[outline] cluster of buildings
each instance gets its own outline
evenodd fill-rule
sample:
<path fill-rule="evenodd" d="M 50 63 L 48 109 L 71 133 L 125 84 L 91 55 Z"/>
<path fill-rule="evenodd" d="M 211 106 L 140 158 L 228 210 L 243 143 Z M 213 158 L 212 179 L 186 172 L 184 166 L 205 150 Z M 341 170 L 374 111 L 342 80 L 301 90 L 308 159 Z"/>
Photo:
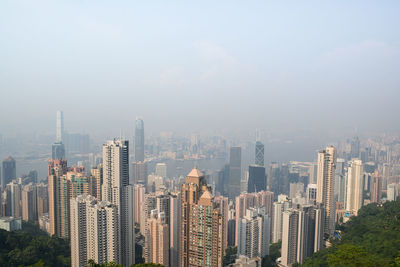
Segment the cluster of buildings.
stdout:
<path fill-rule="evenodd" d="M 281 256 L 276 262 L 281 266 L 290 266 L 296 263 L 302 263 L 314 253 L 330 245 L 330 239 L 335 236 L 335 223 L 342 223 L 355 216 L 363 205 L 384 200 L 396 200 L 399 193 L 400 175 L 400 149 L 397 145 L 383 146 L 378 141 L 362 147 L 357 137 L 338 148 L 330 146 L 319 152 L 316 162 L 271 163 L 267 171 L 265 167 L 263 142 L 257 141 L 254 147 L 254 161 L 243 171 L 242 150 L 240 146 L 231 146 L 229 153 L 229 162 L 212 175 L 195 167 L 182 178 L 169 178 L 167 163 L 157 162 L 154 166 L 154 172 L 148 173 L 150 161 L 145 158 L 144 124 L 141 119 L 136 119 L 135 130 L 134 159 L 130 164 L 129 141 L 117 138 L 102 144 L 101 160 L 89 169 L 68 165 L 64 149 L 62 113 L 57 114 L 57 138 L 52 147 L 52 157 L 49 161 L 47 183 L 37 183 L 37 173 L 33 172 L 17 179 L 15 159 L 8 157 L 2 163 L 1 187 L 0 228 L 11 230 L 21 229 L 21 220 L 36 223 L 51 235 L 55 235 L 70 241 L 72 266 L 86 266 L 90 259 L 100 264 L 113 261 L 128 267 L 138 261 L 157 263 L 166 267 L 181 266 L 261 266 L 262 258 L 269 255 L 270 244 L 281 242 Z M 207 146 L 200 143 L 198 136 L 194 135 L 188 148 L 193 155 L 199 156 Z M 227 247 L 238 247 L 235 261 L 224 262 Z M 142 247 L 142 255 L 135 255 L 138 247 Z"/>

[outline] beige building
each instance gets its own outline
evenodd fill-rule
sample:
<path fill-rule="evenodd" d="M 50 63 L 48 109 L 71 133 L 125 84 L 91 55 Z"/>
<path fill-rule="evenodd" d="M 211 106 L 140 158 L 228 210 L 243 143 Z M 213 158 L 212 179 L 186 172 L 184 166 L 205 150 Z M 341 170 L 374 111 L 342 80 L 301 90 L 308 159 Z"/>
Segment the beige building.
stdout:
<path fill-rule="evenodd" d="M 38 221 L 37 202 L 37 190 L 35 185 L 31 183 L 23 187 L 22 194 L 22 219 L 25 221 L 37 222 Z"/>
<path fill-rule="evenodd" d="M 181 220 L 180 255 L 180 266 L 184 267 L 199 266 L 222 266 L 224 233 L 223 230 L 223 217 L 217 204 L 215 203 L 207 185 L 204 175 L 195 167 L 187 176 L 186 180 L 181 189 Z"/>
<path fill-rule="evenodd" d="M 165 267 L 169 267 L 169 226 L 166 222 L 166 217 L 164 212 L 159 212 L 156 210 L 152 210 L 150 217 L 147 222 L 148 224 L 148 229 L 146 239 L 148 239 L 146 250 L 147 251 L 145 261 L 149 263 L 161 264 Z"/>
<path fill-rule="evenodd" d="M 336 166 L 337 154 L 336 148 L 332 147 L 327 147 L 326 149 L 319 152 L 318 155 L 317 183 L 317 195 L 316 202 L 324 205 L 325 212 L 324 229 L 324 233 L 327 235 L 333 235 L 335 228 L 335 198 L 334 194 L 335 182 L 335 170 Z"/>
<path fill-rule="evenodd" d="M 364 186 L 363 181 L 363 166 L 362 161 L 357 159 L 353 159 L 349 164 L 347 176 L 347 190 L 345 202 L 345 207 L 346 211 L 350 212 L 355 215 L 357 215 L 358 211 L 363 205 L 363 190 Z"/>

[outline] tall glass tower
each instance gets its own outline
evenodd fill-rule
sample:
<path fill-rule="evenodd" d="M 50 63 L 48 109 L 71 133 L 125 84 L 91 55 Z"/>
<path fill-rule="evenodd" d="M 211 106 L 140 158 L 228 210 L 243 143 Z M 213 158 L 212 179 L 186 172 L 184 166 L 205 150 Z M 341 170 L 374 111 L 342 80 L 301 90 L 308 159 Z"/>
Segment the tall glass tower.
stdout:
<path fill-rule="evenodd" d="M 138 162 L 143 162 L 144 160 L 144 123 L 142 119 L 138 118 L 136 119 L 135 128 L 135 161 Z"/>

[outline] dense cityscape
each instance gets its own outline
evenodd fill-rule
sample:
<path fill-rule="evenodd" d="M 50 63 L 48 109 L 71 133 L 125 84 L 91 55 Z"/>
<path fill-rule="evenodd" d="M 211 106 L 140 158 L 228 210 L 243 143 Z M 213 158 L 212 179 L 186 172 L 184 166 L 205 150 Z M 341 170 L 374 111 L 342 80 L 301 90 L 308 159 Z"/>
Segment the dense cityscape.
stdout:
<path fill-rule="evenodd" d="M 104 141 L 99 152 L 92 151 L 93 146 L 88 135 L 70 136 L 64 128 L 64 114 L 58 110 L 56 118 L 56 134 L 51 149 L 47 177 L 40 177 L 35 169 L 17 177 L 18 162 L 10 155 L 3 160 L 1 168 L 1 181 L 2 191 L 0 228 L 9 231 L 17 231 L 29 225 L 35 225 L 48 234 L 65 240 L 71 251 L 62 264 L 79 267 L 94 264 L 120 264 L 126 266 L 143 263 L 159 264 L 164 266 L 291 266 L 304 263 L 317 252 L 328 248 L 343 237 L 339 226 L 355 219 L 362 207 L 372 203 L 380 204 L 397 200 L 400 188 L 400 138 L 393 136 L 384 136 L 362 140 L 356 137 L 324 147 L 315 154 L 315 161 L 307 162 L 294 161 L 265 163 L 266 146 L 258 138 L 244 149 L 239 145 L 233 145 L 221 136 L 203 137 L 193 133 L 188 140 L 175 140 L 148 145 L 143 118 L 137 118 L 134 124 L 134 136 L 132 141 L 119 137 Z M 243 155 L 250 146 L 251 158 Z M 36 264 L 22 260 L 13 264 Z M 76 164 L 69 164 L 69 160 L 78 158 Z"/>
<path fill-rule="evenodd" d="M 120 0 L 0 0 L 0 267 L 359 267 L 400 267 L 400 0 L 277 1 L 273 0 L 132 1 Z"/>

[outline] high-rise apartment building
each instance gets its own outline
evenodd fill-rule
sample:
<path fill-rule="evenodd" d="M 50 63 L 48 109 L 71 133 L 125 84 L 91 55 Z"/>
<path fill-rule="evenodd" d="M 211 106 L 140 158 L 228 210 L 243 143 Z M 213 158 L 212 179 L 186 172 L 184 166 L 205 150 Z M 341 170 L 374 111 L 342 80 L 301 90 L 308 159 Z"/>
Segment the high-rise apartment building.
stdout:
<path fill-rule="evenodd" d="M 266 182 L 265 167 L 260 165 L 250 165 L 249 168 L 248 184 L 247 191 L 248 193 L 257 192 L 261 191 L 266 190 Z"/>
<path fill-rule="evenodd" d="M 169 267 L 169 246 L 170 242 L 169 237 L 169 226 L 166 221 L 166 217 L 164 212 L 158 212 L 157 209 L 151 211 L 150 217 L 147 222 L 148 226 L 147 236 L 145 237 L 147 241 L 146 242 L 147 247 L 145 248 L 147 252 L 145 258 L 145 262 L 160 264 L 166 267 Z"/>
<path fill-rule="evenodd" d="M 286 199 L 286 200 L 275 202 L 273 204 L 272 226 L 272 238 L 271 238 L 273 243 L 277 243 L 280 240 L 282 240 L 282 231 L 283 217 L 283 213 L 288 210 L 291 206 L 291 202 Z"/>
<path fill-rule="evenodd" d="M 191 266 L 222 266 L 223 250 L 223 217 L 217 204 L 215 203 L 207 185 L 204 175 L 196 168 L 187 175 L 186 180 L 181 189 L 181 225 L 180 229 L 181 233 L 180 238 L 180 266 L 184 267 Z"/>
<path fill-rule="evenodd" d="M 145 189 L 144 185 L 140 184 L 135 184 L 134 187 L 135 192 L 134 193 L 135 199 L 134 203 L 135 207 L 135 212 L 134 219 L 135 223 L 136 223 L 140 224 L 142 209 L 142 208 L 144 201 L 145 193 Z"/>
<path fill-rule="evenodd" d="M 363 167 L 362 160 L 354 159 L 349 162 L 349 165 L 347 175 L 347 192 L 345 202 L 345 209 L 355 215 L 357 215 L 358 211 L 363 205 L 363 193 L 364 187 Z"/>
<path fill-rule="evenodd" d="M 255 165 L 262 166 L 264 167 L 264 144 L 263 144 L 259 141 L 257 141 L 255 147 Z"/>
<path fill-rule="evenodd" d="M 259 257 L 263 257 L 269 254 L 270 228 L 271 224 L 271 220 L 270 216 L 265 213 L 265 208 L 250 208 L 246 210 L 246 214 L 243 218 L 239 219 L 238 232 L 238 246 L 237 250 L 239 255 L 244 255 L 250 258 Z"/>
<path fill-rule="evenodd" d="M 118 210 L 116 206 L 106 201 L 98 201 L 93 196 L 87 195 L 82 195 L 71 200 L 70 206 L 71 214 L 71 263 L 72 267 L 87 266 L 88 260 L 93 259 L 96 263 L 101 264 L 113 261 L 117 263 L 121 261 L 120 235 Z"/>
<path fill-rule="evenodd" d="M 377 170 L 372 176 L 371 178 L 371 182 L 370 195 L 371 203 L 379 203 L 381 202 L 382 190 L 382 177 L 378 174 Z"/>
<path fill-rule="evenodd" d="M 390 184 L 388 184 L 387 189 L 387 200 L 390 201 L 396 201 L 398 196 L 399 186 L 398 184 L 394 183 Z"/>
<path fill-rule="evenodd" d="M 102 198 L 102 194 L 103 174 L 103 168 L 101 163 L 91 169 L 90 184 L 90 194 L 96 198 L 96 199 L 101 200 Z"/>
<path fill-rule="evenodd" d="M 17 183 L 15 180 L 7 184 L 6 188 L 7 194 L 7 203 L 6 205 L 10 216 L 17 218 L 21 218 L 22 216 L 22 208 L 21 204 L 22 192 L 22 187 L 20 183 Z"/>
<path fill-rule="evenodd" d="M 133 185 L 129 185 L 129 145 L 127 140 L 114 139 L 103 145 L 103 175 L 102 196 L 102 200 L 110 202 L 117 207 L 119 219 L 119 225 L 121 240 L 121 258 L 120 262 L 125 266 L 129 266 L 134 263 L 135 244 L 134 240 L 134 189 Z"/>
<path fill-rule="evenodd" d="M 272 212 L 272 208 L 274 200 L 274 193 L 269 191 L 261 191 L 256 193 L 243 193 L 236 197 L 236 205 L 235 207 L 236 211 L 235 215 L 236 223 L 236 233 L 238 233 L 239 220 L 246 215 L 246 210 L 250 208 L 257 208 L 264 207 L 266 214 L 271 216 Z M 237 246 L 238 237 L 236 234 L 236 239 L 235 243 Z"/>
<path fill-rule="evenodd" d="M 3 160 L 2 165 L 1 185 L 3 189 L 8 183 L 9 183 L 13 180 L 16 179 L 16 161 L 10 156 Z"/>
<path fill-rule="evenodd" d="M 326 149 L 319 152 L 318 155 L 317 187 L 317 203 L 323 204 L 325 210 L 324 233 L 329 236 L 333 235 L 335 228 L 335 199 L 334 195 L 335 181 L 335 169 L 336 165 L 337 153 L 336 148 L 332 147 L 327 147 Z"/>
<path fill-rule="evenodd" d="M 37 190 L 36 185 L 35 185 L 31 183 L 23 187 L 22 194 L 22 205 L 21 203 L 22 209 L 22 219 L 25 221 L 36 222 L 38 221 L 37 198 Z"/>
<path fill-rule="evenodd" d="M 295 263 L 303 263 L 305 259 L 312 256 L 313 253 L 318 251 L 321 249 L 323 240 L 322 236 L 323 232 L 324 212 L 322 206 L 303 205 L 288 210 L 283 213 L 282 239 L 281 258 L 281 266 L 290 266 Z"/>
<path fill-rule="evenodd" d="M 138 118 L 136 118 L 135 129 L 135 161 L 138 162 L 144 162 L 144 123 L 142 119 Z"/>
<path fill-rule="evenodd" d="M 227 197 L 221 196 L 215 196 L 214 198 L 214 202 L 218 204 L 221 214 L 223 217 L 224 226 L 223 224 L 224 238 L 223 243 L 224 247 L 223 251 L 225 252 L 226 247 L 227 249 L 228 243 L 228 223 L 229 217 L 228 219 L 229 207 L 229 200 Z"/>

